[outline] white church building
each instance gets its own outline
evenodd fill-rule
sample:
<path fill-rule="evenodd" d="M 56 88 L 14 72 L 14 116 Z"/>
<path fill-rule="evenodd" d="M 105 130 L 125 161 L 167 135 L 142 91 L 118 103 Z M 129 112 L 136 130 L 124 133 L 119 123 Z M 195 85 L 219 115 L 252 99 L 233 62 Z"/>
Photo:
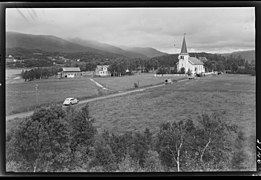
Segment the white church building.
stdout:
<path fill-rule="evenodd" d="M 205 73 L 204 63 L 200 60 L 195 57 L 190 57 L 187 51 L 186 41 L 185 40 L 185 36 L 184 36 L 182 45 L 181 52 L 178 57 L 178 60 L 180 60 L 176 63 L 177 67 L 177 71 L 180 71 L 182 67 L 183 68 L 185 69 L 185 73 L 187 73 L 189 69 L 190 70 L 192 74 L 196 74 Z"/>

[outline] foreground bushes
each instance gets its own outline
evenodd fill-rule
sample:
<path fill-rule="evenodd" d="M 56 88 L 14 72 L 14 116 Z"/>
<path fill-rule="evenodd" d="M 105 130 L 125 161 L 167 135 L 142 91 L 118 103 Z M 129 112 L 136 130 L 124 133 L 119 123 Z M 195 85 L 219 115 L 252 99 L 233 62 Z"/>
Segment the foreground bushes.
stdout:
<path fill-rule="evenodd" d="M 52 106 L 39 109 L 30 117 L 24 120 L 15 128 L 9 131 L 7 135 L 6 146 L 7 171 L 30 172 L 135 172 L 198 171 L 236 170 L 248 168 L 244 166 L 244 152 L 241 147 L 244 140 L 244 134 L 238 131 L 237 127 L 228 124 L 220 114 L 214 113 L 210 115 L 204 114 L 196 119 L 198 124 L 194 125 L 194 121 L 189 119 L 185 121 L 171 122 L 161 124 L 158 132 L 153 135 L 147 127 L 143 132 L 126 132 L 122 134 L 116 134 L 105 131 L 99 134 L 93 125 L 94 119 L 89 115 L 88 106 L 83 107 L 80 111 L 70 108 L 65 111 L 60 106 Z M 234 140 L 241 143 L 234 146 Z"/>

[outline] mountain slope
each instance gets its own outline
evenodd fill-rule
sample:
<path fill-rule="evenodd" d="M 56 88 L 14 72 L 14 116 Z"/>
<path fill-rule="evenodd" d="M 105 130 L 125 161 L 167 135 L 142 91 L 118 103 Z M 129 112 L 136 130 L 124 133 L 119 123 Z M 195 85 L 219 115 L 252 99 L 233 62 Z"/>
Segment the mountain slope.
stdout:
<path fill-rule="evenodd" d="M 85 47 L 78 44 L 73 43 L 58 37 L 46 35 L 37 35 L 25 34 L 14 32 L 7 32 L 6 35 L 6 48 L 9 49 L 13 48 L 34 49 L 38 49 L 43 51 L 52 52 L 59 52 L 72 53 L 83 52 L 91 54 L 97 54 L 110 57 L 114 57 L 121 56 L 121 55 L 111 53 L 88 47 Z"/>
<path fill-rule="evenodd" d="M 102 43 L 95 41 L 87 40 L 83 40 L 79 38 L 74 38 L 72 39 L 68 39 L 69 41 L 82 46 L 89 47 L 97 49 L 108 52 L 118 54 L 131 58 L 147 58 L 147 56 L 146 55 L 134 52 L 130 52 L 114 46 L 108 44 Z"/>
<path fill-rule="evenodd" d="M 241 56 L 241 57 L 249 62 L 251 62 L 253 59 L 255 62 L 256 57 L 255 59 L 255 50 L 249 50 L 247 51 L 234 51 L 236 52 L 222 54 L 223 56 L 227 56 L 231 55 L 235 57 Z"/>
<path fill-rule="evenodd" d="M 150 58 L 156 57 L 159 56 L 167 55 L 167 53 L 164 53 L 153 48 L 149 47 L 127 47 L 123 48 L 123 49 L 128 51 L 137 53 L 142 54 Z"/>

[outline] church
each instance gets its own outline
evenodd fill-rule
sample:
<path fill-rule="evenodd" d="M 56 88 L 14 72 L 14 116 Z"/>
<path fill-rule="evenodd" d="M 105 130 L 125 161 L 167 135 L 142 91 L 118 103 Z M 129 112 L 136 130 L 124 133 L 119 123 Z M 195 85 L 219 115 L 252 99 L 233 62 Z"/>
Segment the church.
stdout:
<path fill-rule="evenodd" d="M 185 73 L 186 73 L 190 70 L 192 74 L 196 74 L 205 73 L 204 63 L 200 60 L 195 57 L 190 57 L 187 51 L 187 48 L 185 38 L 185 34 L 184 36 L 181 51 L 178 57 L 178 61 L 179 60 L 176 64 L 177 64 L 177 71 L 180 71 L 182 67 L 183 68 L 185 69 Z"/>

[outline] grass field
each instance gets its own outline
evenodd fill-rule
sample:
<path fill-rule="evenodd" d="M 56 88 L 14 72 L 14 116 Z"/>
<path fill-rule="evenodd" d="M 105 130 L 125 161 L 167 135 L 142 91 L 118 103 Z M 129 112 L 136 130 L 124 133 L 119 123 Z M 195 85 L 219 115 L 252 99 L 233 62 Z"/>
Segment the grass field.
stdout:
<path fill-rule="evenodd" d="M 32 110 L 37 106 L 42 105 L 53 103 L 58 103 L 63 102 L 66 97 L 73 97 L 81 99 L 84 98 L 88 98 L 102 95 L 118 91 L 122 91 L 134 88 L 134 82 L 139 82 L 139 86 L 141 87 L 163 83 L 166 77 L 154 77 L 153 74 L 147 74 L 143 73 L 139 75 L 117 77 L 95 78 L 94 79 L 106 87 L 113 91 L 106 92 L 89 80 L 89 77 L 85 77 L 78 79 L 50 79 L 36 80 L 29 82 L 25 82 L 21 79 L 22 80 L 9 81 L 6 85 L 6 113 L 7 115 L 20 112 Z M 38 90 L 36 94 L 35 84 L 38 84 Z M 172 79 L 179 79 L 185 77 L 172 77 Z M 12 74 L 13 70 L 8 73 Z"/>
<path fill-rule="evenodd" d="M 182 79 L 186 77 L 179 76 L 165 77 L 154 77 L 154 74 L 150 73 L 142 73 L 140 74 L 136 74 L 132 76 L 111 77 L 108 77 L 104 78 L 100 77 L 92 78 L 96 81 L 101 84 L 105 87 L 110 89 L 118 91 L 123 90 L 131 89 L 134 87 L 134 83 L 140 84 L 139 85 L 139 87 L 141 87 L 158 84 L 162 83 L 166 80 L 164 79 L 170 78 L 174 80 Z"/>
<path fill-rule="evenodd" d="M 220 76 L 209 76 L 194 80 L 190 80 L 150 89 L 141 92 L 99 101 L 89 102 L 90 113 L 95 119 L 95 125 L 100 132 L 105 129 L 115 133 L 120 133 L 128 131 L 142 131 L 147 127 L 154 132 L 158 131 L 159 125 L 163 122 L 185 120 L 190 118 L 197 124 L 197 116 L 203 113 L 211 113 L 215 111 L 219 112 L 224 111 L 226 117 L 223 121 L 238 125 L 240 129 L 244 132 L 247 138 L 244 145 L 244 149 L 247 154 L 247 166 L 251 171 L 256 171 L 256 154 L 255 150 L 256 132 L 256 76 L 240 75 L 229 75 L 225 74 Z M 16 124 L 19 119 L 15 119 L 7 123 L 7 130 Z M 82 88 L 86 87 L 85 81 L 81 82 Z M 84 90 L 75 90 L 76 92 L 80 91 L 84 94 Z M 69 84 L 64 82 L 64 87 Z M 45 86 L 51 86 L 50 82 Z"/>
<path fill-rule="evenodd" d="M 96 120 L 96 126 L 101 130 L 106 129 L 115 133 L 120 133 L 126 131 L 144 130 L 148 126 L 154 133 L 162 122 L 185 120 L 189 118 L 195 120 L 197 116 L 203 113 L 211 113 L 215 111 L 224 111 L 226 118 L 224 120 L 237 125 L 244 131 L 247 137 L 246 143 L 244 147 L 249 157 L 248 166 L 251 170 L 255 170 L 255 160 L 256 120 L 255 77 L 244 75 L 222 75 L 220 76 L 212 76 L 201 78 L 197 80 L 191 80 L 147 90 L 141 93 L 132 94 L 125 96 L 90 103 L 90 113 Z"/>
<path fill-rule="evenodd" d="M 9 114 L 12 112 L 19 112 L 31 110 L 30 109 L 35 106 L 49 103 L 63 102 L 66 97 L 74 97 L 78 98 L 83 97 L 90 97 L 98 95 L 98 89 L 96 85 L 87 78 L 82 79 L 73 79 L 75 80 L 67 79 L 53 79 L 39 80 L 28 82 L 9 84 L 6 85 L 6 113 Z M 38 84 L 38 90 L 36 95 L 35 85 Z"/>

